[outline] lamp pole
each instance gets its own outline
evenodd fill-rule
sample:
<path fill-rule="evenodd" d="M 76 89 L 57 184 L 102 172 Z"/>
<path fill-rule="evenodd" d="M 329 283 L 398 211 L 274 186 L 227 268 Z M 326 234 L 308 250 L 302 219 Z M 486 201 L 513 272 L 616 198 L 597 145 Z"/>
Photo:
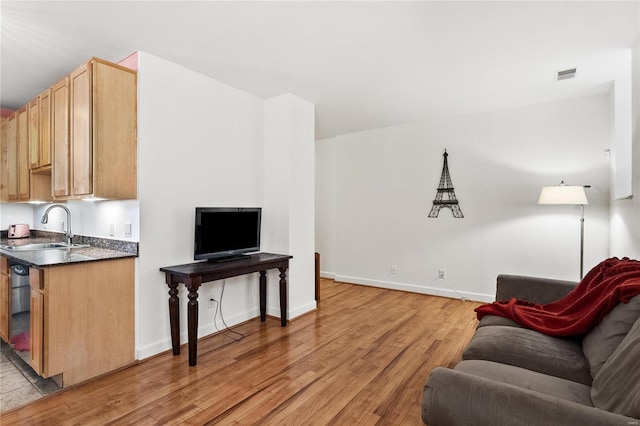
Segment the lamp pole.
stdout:
<path fill-rule="evenodd" d="M 580 229 L 580 280 L 582 280 L 583 276 L 583 271 L 584 237 L 584 204 L 581 204 L 581 208 Z"/>
<path fill-rule="evenodd" d="M 590 188 L 590 185 L 569 186 L 562 181 L 560 185 L 554 186 L 543 187 L 538 200 L 538 204 L 574 205 L 580 205 L 581 209 L 580 224 L 580 281 L 583 277 L 584 263 L 584 209 L 588 202 L 584 188 Z"/>

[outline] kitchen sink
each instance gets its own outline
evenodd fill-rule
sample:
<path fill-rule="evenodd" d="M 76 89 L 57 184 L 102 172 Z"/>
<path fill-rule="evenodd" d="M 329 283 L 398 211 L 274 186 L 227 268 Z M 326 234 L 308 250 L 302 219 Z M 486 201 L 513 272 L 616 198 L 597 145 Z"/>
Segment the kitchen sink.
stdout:
<path fill-rule="evenodd" d="M 8 250 L 13 251 L 34 251 L 38 250 L 61 249 L 67 249 L 89 247 L 89 244 L 69 244 L 62 242 L 55 242 L 53 243 L 36 243 L 20 245 L 0 245 L 0 249 Z"/>

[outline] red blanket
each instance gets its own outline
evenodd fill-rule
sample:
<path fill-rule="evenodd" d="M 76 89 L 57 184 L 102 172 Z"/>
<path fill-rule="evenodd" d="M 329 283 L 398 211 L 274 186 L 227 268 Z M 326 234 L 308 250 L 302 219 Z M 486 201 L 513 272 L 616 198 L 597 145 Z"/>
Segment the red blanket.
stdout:
<path fill-rule="evenodd" d="M 499 301 L 476 308 L 477 318 L 481 319 L 484 315 L 495 315 L 508 318 L 527 328 L 535 330 L 553 336 L 576 336 L 585 334 L 598 324 L 606 314 L 610 312 L 619 302 L 628 303 L 630 299 L 640 293 L 640 261 L 626 258 L 620 259 L 614 257 L 605 260 L 593 268 L 573 290 L 566 296 L 558 301 L 542 305 L 519 300 L 514 298 L 508 301 Z"/>

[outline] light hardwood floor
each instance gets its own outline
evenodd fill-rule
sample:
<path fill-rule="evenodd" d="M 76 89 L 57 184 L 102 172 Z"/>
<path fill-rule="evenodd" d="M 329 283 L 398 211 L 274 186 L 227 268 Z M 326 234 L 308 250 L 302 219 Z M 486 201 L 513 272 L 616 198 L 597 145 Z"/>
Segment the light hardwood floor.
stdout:
<path fill-rule="evenodd" d="M 186 346 L 176 358 L 168 352 L 144 361 L 135 366 L 56 394 L 4 414 L 0 419 L 1 425 L 28 424 L 62 425 L 117 424 L 143 425 L 180 424 L 341 425 L 421 425 L 420 410 L 422 390 L 430 371 L 437 366 L 452 366 L 459 361 L 462 350 L 471 337 L 477 323 L 473 310 L 478 303 L 340 283 L 324 279 L 321 283 L 321 300 L 318 310 L 293 320 L 283 329 L 276 318 L 268 318 L 264 324 L 255 319 L 233 328 L 247 336 L 238 343 L 221 334 L 199 340 L 197 367 L 189 367 Z"/>

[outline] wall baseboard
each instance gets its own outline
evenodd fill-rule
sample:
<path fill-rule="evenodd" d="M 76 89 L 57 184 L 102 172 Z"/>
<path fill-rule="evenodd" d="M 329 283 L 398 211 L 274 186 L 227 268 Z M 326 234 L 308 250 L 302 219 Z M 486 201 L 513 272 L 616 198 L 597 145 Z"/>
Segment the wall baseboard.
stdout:
<path fill-rule="evenodd" d="M 323 278 L 331 279 L 335 279 L 336 274 L 331 272 L 320 271 L 320 277 Z"/>
<path fill-rule="evenodd" d="M 152 344 L 136 349 L 136 359 L 141 360 L 171 349 L 171 343 L 170 336 L 167 338 Z M 259 309 L 254 309 L 229 317 L 225 317 L 225 322 L 231 327 L 237 324 L 259 317 Z M 212 321 L 198 327 L 198 339 L 218 332 L 224 328 L 222 321 L 218 317 L 216 327 Z M 291 320 L 316 309 L 317 305 L 315 301 L 304 305 L 289 309 L 288 314 L 288 320 Z M 181 345 L 188 342 L 187 327 L 186 321 L 181 321 L 181 330 L 180 339 Z M 267 315 L 280 319 L 280 307 L 267 305 Z"/>
<path fill-rule="evenodd" d="M 166 338 L 146 346 L 136 349 L 136 359 L 141 360 L 171 349 L 171 340 L 170 335 Z M 253 309 L 230 317 L 226 317 L 225 321 L 230 327 L 257 317 L 259 317 L 259 309 Z M 198 339 L 215 333 L 223 329 L 224 325 L 218 318 L 217 323 L 217 329 L 212 321 L 198 327 Z M 181 327 L 180 341 L 181 345 L 188 342 L 187 325 L 187 321 L 181 321 Z"/>
<path fill-rule="evenodd" d="M 412 284 L 399 283 L 387 281 L 376 280 L 340 275 L 336 274 L 334 279 L 339 282 L 362 285 L 410 292 L 438 296 L 459 299 L 463 297 L 468 300 L 483 302 L 493 302 L 496 296 L 486 294 L 476 293 L 431 287 Z"/>
<path fill-rule="evenodd" d="M 318 302 L 314 301 L 305 305 L 292 309 L 289 310 L 289 320 L 292 320 L 296 318 L 314 310 L 317 309 L 317 303 Z"/>

